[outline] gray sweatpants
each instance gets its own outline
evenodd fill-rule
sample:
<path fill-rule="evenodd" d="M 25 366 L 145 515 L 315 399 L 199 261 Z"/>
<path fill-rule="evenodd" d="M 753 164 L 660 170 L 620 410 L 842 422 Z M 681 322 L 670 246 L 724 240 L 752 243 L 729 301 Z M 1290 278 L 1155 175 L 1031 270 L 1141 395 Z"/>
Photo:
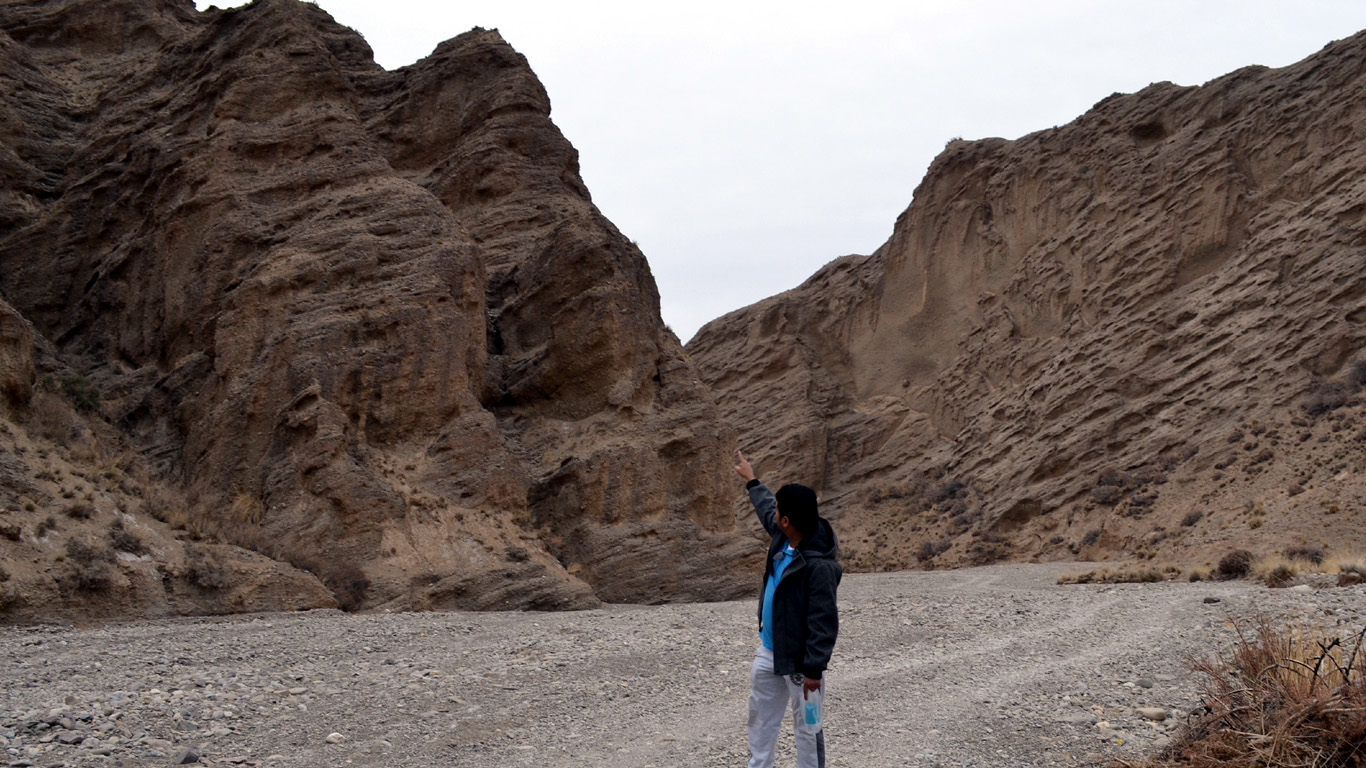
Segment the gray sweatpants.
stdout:
<path fill-rule="evenodd" d="M 797 768 L 825 768 L 824 730 L 814 736 L 804 733 L 797 727 L 800 721 L 802 698 L 802 675 L 782 676 L 773 674 L 773 652 L 760 644 L 751 668 L 748 725 L 748 735 L 751 754 L 748 768 L 773 768 L 777 738 L 785 712 L 790 712 L 797 753 Z"/>

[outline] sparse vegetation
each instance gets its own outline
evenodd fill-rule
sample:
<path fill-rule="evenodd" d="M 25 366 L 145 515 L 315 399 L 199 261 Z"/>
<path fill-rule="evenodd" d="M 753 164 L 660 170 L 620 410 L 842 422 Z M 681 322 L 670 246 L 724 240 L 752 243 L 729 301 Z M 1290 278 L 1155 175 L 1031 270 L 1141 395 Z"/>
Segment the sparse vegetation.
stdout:
<path fill-rule="evenodd" d="M 1323 564 L 1326 556 L 1323 548 L 1313 547 L 1289 547 L 1283 553 L 1286 558 L 1290 560 L 1301 560 L 1319 566 Z"/>
<path fill-rule="evenodd" d="M 1193 669 L 1204 677 L 1203 690 L 1204 708 L 1188 723 L 1175 741 L 1158 756 L 1134 762 L 1119 760 L 1116 764 L 1128 768 L 1248 768 L 1270 766 L 1312 766 L 1324 768 L 1352 768 L 1362 765 L 1360 752 L 1366 741 L 1366 656 L 1359 654 L 1366 630 L 1353 636 L 1319 628 L 1277 625 L 1263 617 L 1252 626 L 1237 623 L 1238 640 L 1228 655 L 1195 662 Z"/>
<path fill-rule="evenodd" d="M 1064 574 L 1058 577 L 1057 584 L 1124 583 L 1155 583 L 1179 578 L 1183 572 L 1182 567 L 1172 564 L 1162 565 L 1133 565 Z"/>
<path fill-rule="evenodd" d="M 925 540 L 921 542 L 916 555 L 918 561 L 925 563 L 933 559 L 944 552 L 948 550 L 951 545 L 948 539 L 941 539 L 937 541 Z"/>
<path fill-rule="evenodd" d="M 114 559 L 112 551 L 105 549 L 96 549 L 78 540 L 73 539 L 67 542 L 64 558 L 68 565 L 68 578 L 79 589 L 90 591 L 101 591 L 108 588 L 111 582 L 110 565 Z"/>
<path fill-rule="evenodd" d="M 77 410 L 85 412 L 94 412 L 98 410 L 100 397 L 99 387 L 86 377 L 76 374 L 46 375 L 42 381 L 42 385 L 49 391 L 63 395 Z"/>
<path fill-rule="evenodd" d="M 1197 510 L 1193 510 L 1184 516 L 1180 523 L 1182 527 L 1192 527 L 1198 523 L 1203 517 L 1203 512 Z"/>
<path fill-rule="evenodd" d="M 1311 383 L 1301 407 L 1310 415 L 1317 417 L 1348 405 L 1351 401 L 1351 390 L 1345 382 L 1326 378 L 1315 378 Z"/>
<path fill-rule="evenodd" d="M 219 590 L 228 586 L 230 581 L 227 570 L 217 555 L 203 546 L 190 545 L 186 550 L 186 562 L 184 575 L 190 583 L 200 588 L 208 590 Z"/>
<path fill-rule="evenodd" d="M 94 515 L 95 511 L 93 506 L 89 502 L 80 501 L 66 506 L 63 512 L 66 516 L 73 519 L 88 520 Z"/>
<path fill-rule="evenodd" d="M 150 552 L 141 539 L 125 528 L 121 520 L 116 519 L 111 525 L 109 535 L 112 545 L 116 551 L 121 551 L 136 555 L 144 555 Z"/>

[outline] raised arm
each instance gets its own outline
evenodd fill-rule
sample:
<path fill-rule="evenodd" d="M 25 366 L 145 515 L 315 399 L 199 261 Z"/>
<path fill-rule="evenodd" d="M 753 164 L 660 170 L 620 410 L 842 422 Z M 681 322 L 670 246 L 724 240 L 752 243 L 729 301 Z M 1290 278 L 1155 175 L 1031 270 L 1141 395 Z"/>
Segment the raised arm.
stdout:
<path fill-rule="evenodd" d="M 746 481 L 746 489 L 761 524 L 770 535 L 776 535 L 779 531 L 776 518 L 776 501 L 770 489 L 757 479 L 751 465 L 741 452 L 737 450 L 737 456 L 738 462 L 734 469 L 740 477 Z"/>

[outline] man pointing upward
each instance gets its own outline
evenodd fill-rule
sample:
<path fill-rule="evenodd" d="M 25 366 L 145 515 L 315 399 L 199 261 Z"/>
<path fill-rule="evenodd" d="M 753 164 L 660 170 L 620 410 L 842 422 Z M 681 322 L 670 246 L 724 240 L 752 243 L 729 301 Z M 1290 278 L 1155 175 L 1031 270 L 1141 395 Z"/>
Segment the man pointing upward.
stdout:
<path fill-rule="evenodd" d="M 772 768 L 778 732 L 785 709 L 792 711 L 798 768 L 823 768 L 825 764 L 824 731 L 810 734 L 798 727 L 802 700 L 810 693 L 821 690 L 838 632 L 836 593 L 842 574 L 836 537 L 828 522 L 819 516 L 816 493 L 804 485 L 786 484 L 775 494 L 756 478 L 753 468 L 739 450 L 735 470 L 746 483 L 746 489 L 759 521 L 771 537 L 758 611 L 761 642 L 751 669 L 748 729 L 751 756 L 748 768 Z"/>

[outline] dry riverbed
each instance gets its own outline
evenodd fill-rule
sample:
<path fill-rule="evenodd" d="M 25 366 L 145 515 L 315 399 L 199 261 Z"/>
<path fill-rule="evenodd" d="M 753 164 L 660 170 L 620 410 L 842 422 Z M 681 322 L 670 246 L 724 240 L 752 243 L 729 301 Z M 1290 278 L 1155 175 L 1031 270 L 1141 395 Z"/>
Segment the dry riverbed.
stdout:
<path fill-rule="evenodd" d="M 436 613 L 352 615 L 329 612 L 147 621 L 91 628 L 1 627 L 0 766 L 162 766 L 197 755 L 200 763 L 249 766 L 383 766 L 701 768 L 744 765 L 748 666 L 756 643 L 752 603 L 736 602 L 648 607 L 622 606 L 576 613 Z M 828 682 L 827 734 L 830 766 L 1079 766 L 1150 751 L 1166 742 L 1199 696 L 1187 659 L 1229 645 L 1232 618 L 1265 613 L 1357 627 L 1366 621 L 1366 592 L 1361 589 L 1272 590 L 1250 582 L 1059 586 L 1055 576 L 1076 566 L 1005 565 L 955 571 L 847 575 L 840 592 L 842 628 Z M 780 765 L 792 763 L 790 734 L 780 741 Z"/>

